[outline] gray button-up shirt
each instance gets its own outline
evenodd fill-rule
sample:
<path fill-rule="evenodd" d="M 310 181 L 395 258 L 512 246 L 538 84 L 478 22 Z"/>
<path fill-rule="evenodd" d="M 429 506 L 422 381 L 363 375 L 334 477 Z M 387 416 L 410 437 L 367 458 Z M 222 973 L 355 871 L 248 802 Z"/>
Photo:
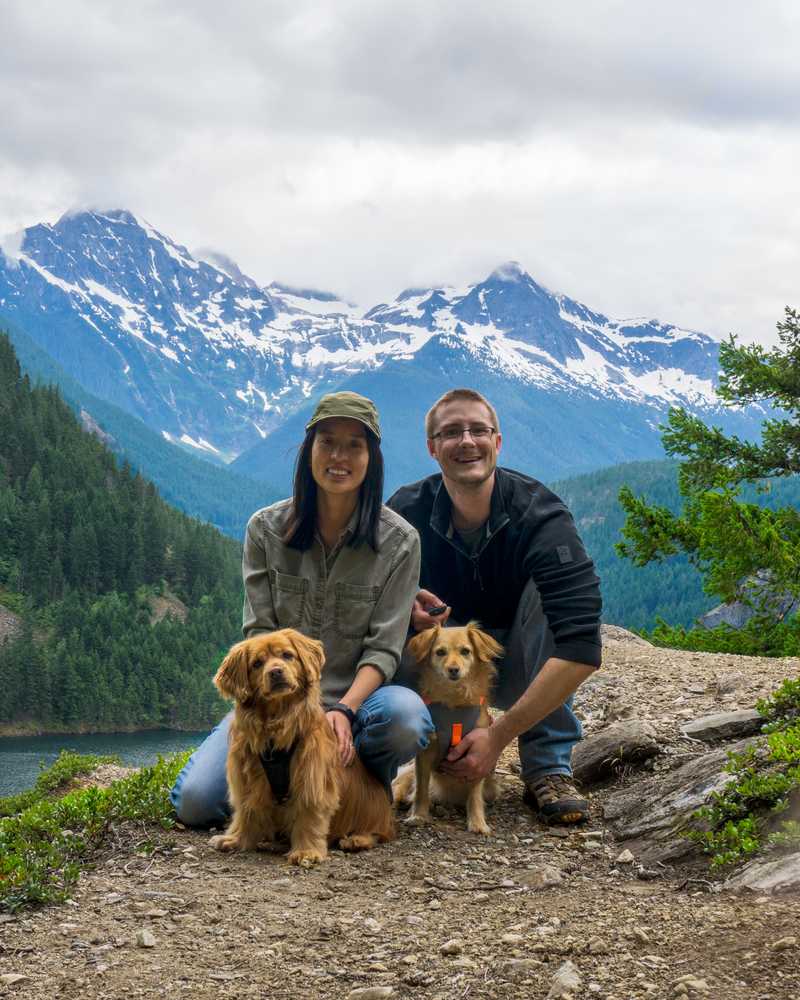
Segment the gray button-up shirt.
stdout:
<path fill-rule="evenodd" d="M 323 643 L 326 659 L 321 682 L 324 704 L 334 704 L 347 692 L 360 666 L 370 664 L 379 669 L 387 681 L 394 676 L 407 633 L 412 605 L 419 587 L 420 547 L 417 531 L 388 507 L 382 507 L 378 533 L 379 553 L 364 543 L 353 549 L 346 544 L 356 523 L 357 510 L 335 548 L 327 553 L 319 536 L 306 552 L 291 548 L 283 542 L 292 500 L 284 500 L 256 512 L 247 524 L 243 558 L 244 593 L 243 630 L 245 637 L 290 626 Z"/>

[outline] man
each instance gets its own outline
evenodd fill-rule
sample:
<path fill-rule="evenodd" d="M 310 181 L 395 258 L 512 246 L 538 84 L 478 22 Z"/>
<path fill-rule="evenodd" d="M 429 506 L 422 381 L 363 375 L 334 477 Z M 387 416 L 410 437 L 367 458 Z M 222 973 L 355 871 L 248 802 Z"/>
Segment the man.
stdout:
<path fill-rule="evenodd" d="M 511 739 L 518 738 L 525 801 L 549 822 L 574 823 L 588 819 L 588 804 L 572 783 L 571 750 L 581 736 L 580 725 L 571 708 L 573 691 L 600 665 L 600 584 L 565 505 L 539 481 L 496 465 L 503 441 L 494 407 L 474 389 L 454 389 L 438 399 L 425 418 L 428 450 L 442 472 L 400 489 L 387 502 L 419 531 L 422 548 L 420 588 L 412 610 L 412 626 L 417 632 L 452 619 L 462 624 L 475 618 L 505 646 L 492 703 L 506 711 L 489 729 L 474 729 L 452 748 L 440 768 L 450 774 L 471 781 L 489 774 Z M 443 614 L 429 614 L 444 604 Z"/>

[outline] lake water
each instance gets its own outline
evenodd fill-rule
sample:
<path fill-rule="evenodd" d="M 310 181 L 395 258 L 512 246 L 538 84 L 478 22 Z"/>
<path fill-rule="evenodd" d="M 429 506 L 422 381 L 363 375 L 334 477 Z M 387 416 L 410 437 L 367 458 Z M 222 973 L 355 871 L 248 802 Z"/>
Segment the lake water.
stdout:
<path fill-rule="evenodd" d="M 39 774 L 41 761 L 48 767 L 64 748 L 81 754 L 118 755 L 124 765 L 140 767 L 154 763 L 159 755 L 165 756 L 197 747 L 208 732 L 182 732 L 159 730 L 145 732 L 84 735 L 60 735 L 29 737 L 12 737 L 0 738 L 0 797 L 31 788 Z"/>

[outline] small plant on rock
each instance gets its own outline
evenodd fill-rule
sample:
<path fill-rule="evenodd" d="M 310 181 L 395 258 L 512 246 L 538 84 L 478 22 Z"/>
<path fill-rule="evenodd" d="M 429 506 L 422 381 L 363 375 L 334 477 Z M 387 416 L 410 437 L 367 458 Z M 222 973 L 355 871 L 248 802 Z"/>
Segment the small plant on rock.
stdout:
<path fill-rule="evenodd" d="M 741 753 L 731 753 L 726 769 L 733 777 L 722 791 L 712 794 L 710 802 L 693 815 L 707 828 L 690 832 L 689 836 L 712 856 L 712 865 L 717 867 L 738 862 L 768 847 L 783 848 L 800 844 L 800 824 L 793 815 L 800 800 L 800 680 L 785 680 L 769 699 L 758 702 L 757 708 L 765 718 L 764 735 L 757 743 Z"/>

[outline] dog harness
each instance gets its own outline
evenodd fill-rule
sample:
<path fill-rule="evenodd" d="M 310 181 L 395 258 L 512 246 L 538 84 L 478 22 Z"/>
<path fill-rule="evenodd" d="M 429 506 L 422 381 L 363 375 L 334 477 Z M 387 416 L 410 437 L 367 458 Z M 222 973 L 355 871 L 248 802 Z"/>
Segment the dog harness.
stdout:
<path fill-rule="evenodd" d="M 284 804 L 290 796 L 290 766 L 293 755 L 300 741 L 296 740 L 290 747 L 283 749 L 277 749 L 269 742 L 260 755 L 260 760 L 274 799 L 279 804 Z"/>
<path fill-rule="evenodd" d="M 426 701 L 437 735 L 437 757 L 433 768 L 438 768 L 451 748 L 457 744 L 470 732 L 476 727 L 485 699 L 481 698 L 479 705 L 448 707 L 441 703 L 431 703 Z"/>

